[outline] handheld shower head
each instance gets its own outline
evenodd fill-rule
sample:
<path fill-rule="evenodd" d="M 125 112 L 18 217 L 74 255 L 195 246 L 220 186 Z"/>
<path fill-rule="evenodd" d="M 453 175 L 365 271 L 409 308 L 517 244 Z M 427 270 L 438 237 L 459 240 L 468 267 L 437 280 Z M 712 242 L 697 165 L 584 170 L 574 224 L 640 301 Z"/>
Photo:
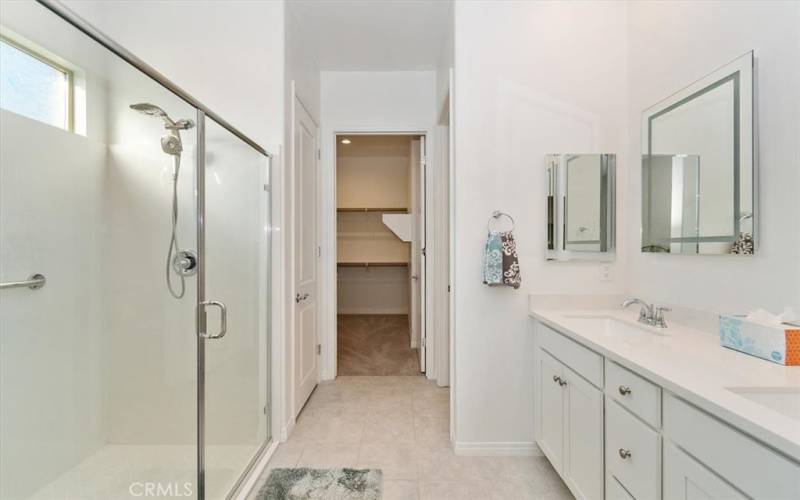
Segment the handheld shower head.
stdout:
<path fill-rule="evenodd" d="M 159 107 L 149 103 L 138 103 L 130 105 L 130 108 L 144 114 L 151 116 L 155 116 L 162 117 L 167 116 L 166 112 L 165 112 Z"/>
<path fill-rule="evenodd" d="M 162 108 L 150 103 L 139 103 L 130 105 L 130 108 L 145 115 L 160 118 L 164 121 L 168 134 L 161 138 L 161 143 L 162 149 L 165 153 L 179 158 L 182 151 L 182 143 L 179 131 L 188 129 L 194 127 L 194 121 L 187 119 L 181 119 L 177 121 L 172 120 Z"/>
<path fill-rule="evenodd" d="M 172 131 L 177 130 L 183 130 L 191 128 L 194 126 L 194 121 L 187 119 L 182 119 L 174 122 L 162 108 L 150 103 L 138 103 L 130 105 L 130 108 L 143 114 L 150 116 L 161 118 L 165 124 L 165 128 Z"/>

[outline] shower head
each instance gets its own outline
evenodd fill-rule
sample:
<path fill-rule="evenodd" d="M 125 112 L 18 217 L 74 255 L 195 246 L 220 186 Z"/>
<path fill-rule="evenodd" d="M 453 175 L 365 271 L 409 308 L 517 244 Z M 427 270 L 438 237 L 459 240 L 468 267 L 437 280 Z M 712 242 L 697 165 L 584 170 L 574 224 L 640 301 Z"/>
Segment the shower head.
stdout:
<path fill-rule="evenodd" d="M 192 120 L 182 119 L 176 122 L 171 119 L 164 110 L 157 106 L 149 103 L 138 103 L 130 105 L 130 108 L 148 116 L 160 118 L 164 121 L 168 133 L 161 140 L 162 150 L 167 154 L 179 158 L 183 149 L 179 130 L 185 130 L 193 127 L 194 123 Z"/>
<path fill-rule="evenodd" d="M 172 131 L 177 130 L 183 130 L 188 129 L 194 126 L 194 122 L 192 120 L 184 119 L 179 120 L 176 122 L 171 119 L 164 110 L 157 106 L 150 103 L 138 103 L 130 105 L 130 108 L 143 114 L 150 116 L 161 118 L 165 124 L 165 128 Z"/>
<path fill-rule="evenodd" d="M 130 105 L 130 108 L 146 115 L 164 118 L 168 118 L 168 115 L 159 107 L 149 103 L 139 103 Z"/>

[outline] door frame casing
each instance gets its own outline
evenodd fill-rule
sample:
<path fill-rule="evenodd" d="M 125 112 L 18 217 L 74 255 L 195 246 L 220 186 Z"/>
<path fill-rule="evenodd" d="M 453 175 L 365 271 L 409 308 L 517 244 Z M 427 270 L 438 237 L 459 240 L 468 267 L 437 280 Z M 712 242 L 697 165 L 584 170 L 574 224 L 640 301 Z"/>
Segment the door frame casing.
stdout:
<path fill-rule="evenodd" d="M 434 140 L 434 129 L 428 126 L 410 125 L 360 126 L 343 123 L 324 126 L 321 136 L 321 161 L 319 171 L 319 215 L 321 258 L 319 277 L 319 311 L 320 317 L 318 333 L 321 345 L 320 380 L 334 380 L 337 374 L 337 282 L 336 209 L 337 205 L 336 192 L 336 178 L 337 172 L 336 159 L 337 135 L 384 135 L 425 136 L 426 154 L 429 163 L 435 147 Z M 432 314 L 433 308 L 430 302 L 432 294 L 428 293 L 426 297 L 426 313 L 424 328 L 427 332 L 432 331 Z M 434 350 L 430 348 L 434 340 L 428 336 L 427 378 L 435 377 L 435 363 L 430 356 Z M 432 224 L 428 223 L 426 227 L 426 241 L 432 242 Z M 426 188 L 426 201 L 430 201 L 431 190 Z M 426 180 L 430 177 L 432 169 L 426 169 Z"/>

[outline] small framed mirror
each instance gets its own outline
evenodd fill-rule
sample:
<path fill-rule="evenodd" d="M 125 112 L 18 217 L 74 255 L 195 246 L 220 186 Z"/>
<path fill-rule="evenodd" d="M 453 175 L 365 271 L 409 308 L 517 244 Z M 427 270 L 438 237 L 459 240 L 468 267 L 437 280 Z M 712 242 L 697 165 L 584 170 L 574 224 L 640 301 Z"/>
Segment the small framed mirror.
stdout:
<path fill-rule="evenodd" d="M 690 254 L 753 254 L 755 249 L 755 215 L 753 125 L 753 53 L 750 52 L 644 111 L 642 123 L 642 252 Z"/>
<path fill-rule="evenodd" d="M 615 259 L 615 183 L 616 154 L 549 154 L 545 158 L 547 193 L 547 237 L 546 260 L 584 260 L 611 261 Z"/>

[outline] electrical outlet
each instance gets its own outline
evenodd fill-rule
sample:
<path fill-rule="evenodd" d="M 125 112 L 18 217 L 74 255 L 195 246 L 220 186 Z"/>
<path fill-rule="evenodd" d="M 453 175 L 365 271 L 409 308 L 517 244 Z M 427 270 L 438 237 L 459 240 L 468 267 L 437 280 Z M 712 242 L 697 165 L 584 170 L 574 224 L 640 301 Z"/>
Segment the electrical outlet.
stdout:
<path fill-rule="evenodd" d="M 610 264 L 602 264 L 600 267 L 600 281 L 606 281 L 604 282 L 612 281 L 612 270 Z"/>

